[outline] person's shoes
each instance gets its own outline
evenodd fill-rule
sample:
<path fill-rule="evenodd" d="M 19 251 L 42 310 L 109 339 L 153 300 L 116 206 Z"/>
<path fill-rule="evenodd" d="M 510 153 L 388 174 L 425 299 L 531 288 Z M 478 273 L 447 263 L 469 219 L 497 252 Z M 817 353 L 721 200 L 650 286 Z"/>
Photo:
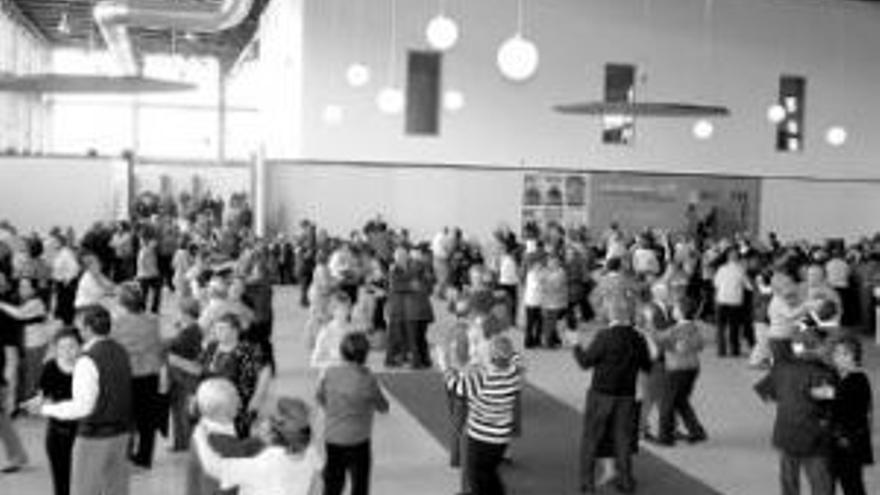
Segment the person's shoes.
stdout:
<path fill-rule="evenodd" d="M 628 480 L 619 478 L 612 483 L 614 487 L 618 492 L 627 494 L 636 492 L 636 484 L 634 480 Z"/>
<path fill-rule="evenodd" d="M 708 435 L 704 432 L 697 434 L 687 436 L 687 442 L 691 444 L 701 443 L 708 440 Z"/>
<path fill-rule="evenodd" d="M 21 463 L 17 464 L 11 464 L 4 467 L 0 469 L 0 473 L 7 474 L 13 474 L 22 471 L 25 467 L 26 463 Z"/>
<path fill-rule="evenodd" d="M 591 484 L 582 484 L 580 488 L 580 494 L 593 494 L 597 493 L 597 491 L 595 485 Z"/>

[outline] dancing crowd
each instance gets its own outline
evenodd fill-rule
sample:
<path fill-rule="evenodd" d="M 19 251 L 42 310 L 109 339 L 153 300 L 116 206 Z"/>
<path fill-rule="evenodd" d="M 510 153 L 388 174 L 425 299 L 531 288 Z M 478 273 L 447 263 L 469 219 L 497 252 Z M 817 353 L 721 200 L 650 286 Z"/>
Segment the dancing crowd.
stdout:
<path fill-rule="evenodd" d="M 460 229 L 446 228 L 422 243 L 378 218 L 342 239 L 305 220 L 294 237 L 258 239 L 240 215 L 225 219 L 215 211 L 191 212 L 179 218 L 167 212 L 149 211 L 130 221 L 96 225 L 79 237 L 56 228 L 46 236 L 21 235 L 9 224 L 0 224 L 0 439 L 7 450 L 6 474 L 17 472 L 29 462 L 12 420 L 28 414 L 47 417 L 46 446 L 56 495 L 128 494 L 130 469 L 150 470 L 157 433 L 169 435 L 172 450 L 188 457 L 186 494 L 215 494 L 238 488 L 241 494 L 342 493 L 348 479 L 353 495 L 369 493 L 373 415 L 390 407 L 367 364 L 371 350 L 384 349 L 384 366 L 391 370 L 441 369 L 451 420 L 450 464 L 461 469 L 461 494 L 493 495 L 506 493 L 499 469 L 529 420 L 522 414 L 521 393 L 532 348 L 571 348 L 578 365 L 593 372 L 585 404 L 579 491 L 592 494 L 604 482 L 627 494 L 637 489 L 631 460 L 641 440 L 665 447 L 706 441 L 709 435 L 690 399 L 699 380 L 702 349 L 713 340 L 718 358 L 736 359 L 767 374 L 754 388 L 760 398 L 777 404 L 773 441 L 780 454 L 781 493 L 798 494 L 800 470 L 806 473 L 814 494 L 831 495 L 839 485 L 845 495 L 864 494 L 863 467 L 872 463 L 870 382 L 861 368 L 862 342 L 846 328 L 868 324 L 865 294 L 880 282 L 880 238 L 852 244 L 760 242 L 743 235 L 716 238 L 650 229 L 633 236 L 613 224 L 604 232 L 529 225 L 521 237 L 502 227 L 484 244 L 468 238 Z M 272 344 L 274 284 L 299 284 L 300 304 L 307 308 L 306 338 L 311 366 L 317 370 L 317 394 L 313 401 L 270 393 L 277 368 Z M 317 423 L 307 402 L 316 402 L 322 421 Z"/>

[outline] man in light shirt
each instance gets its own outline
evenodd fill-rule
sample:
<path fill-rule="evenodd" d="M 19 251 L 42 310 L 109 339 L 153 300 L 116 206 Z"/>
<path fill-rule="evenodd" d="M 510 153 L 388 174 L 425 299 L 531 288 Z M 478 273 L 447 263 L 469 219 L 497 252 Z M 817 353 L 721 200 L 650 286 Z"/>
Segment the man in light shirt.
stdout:
<path fill-rule="evenodd" d="M 129 491 L 129 471 L 127 449 L 132 421 L 131 368 L 128 353 L 109 336 L 111 328 L 111 315 L 103 306 L 90 305 L 78 309 L 76 322 L 85 341 L 82 356 L 78 359 L 73 372 L 72 399 L 56 403 L 44 403 L 40 398 L 28 405 L 30 410 L 55 419 L 80 421 L 72 455 L 71 495 L 127 495 Z"/>
<path fill-rule="evenodd" d="M 747 316 L 745 312 L 745 303 L 746 291 L 751 285 L 744 268 L 740 262 L 740 256 L 736 248 L 729 248 L 726 257 L 726 263 L 719 268 L 714 276 L 715 297 L 717 321 L 717 345 L 719 357 L 727 357 L 729 343 L 730 353 L 734 358 L 740 355 L 740 339 L 743 334 Z"/>

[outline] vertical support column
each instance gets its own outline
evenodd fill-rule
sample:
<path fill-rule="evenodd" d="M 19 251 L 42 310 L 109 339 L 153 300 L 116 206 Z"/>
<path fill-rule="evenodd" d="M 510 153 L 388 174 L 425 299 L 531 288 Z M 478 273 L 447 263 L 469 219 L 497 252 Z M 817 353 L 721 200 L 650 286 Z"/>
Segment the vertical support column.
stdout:
<path fill-rule="evenodd" d="M 131 105 L 131 147 L 130 152 L 136 157 L 140 151 L 140 137 L 141 131 L 140 120 L 141 98 L 139 94 L 135 94 L 132 98 Z"/>
<path fill-rule="evenodd" d="M 254 210 L 254 232 L 259 237 L 264 237 L 266 234 L 267 220 L 267 202 L 267 173 L 265 153 L 265 147 L 261 145 L 252 158 L 252 191 Z"/>
<path fill-rule="evenodd" d="M 228 109 L 227 100 L 227 87 L 226 68 L 224 63 L 218 63 L 218 79 L 217 138 L 217 157 L 218 165 L 224 165 L 226 161 L 227 114 Z"/>

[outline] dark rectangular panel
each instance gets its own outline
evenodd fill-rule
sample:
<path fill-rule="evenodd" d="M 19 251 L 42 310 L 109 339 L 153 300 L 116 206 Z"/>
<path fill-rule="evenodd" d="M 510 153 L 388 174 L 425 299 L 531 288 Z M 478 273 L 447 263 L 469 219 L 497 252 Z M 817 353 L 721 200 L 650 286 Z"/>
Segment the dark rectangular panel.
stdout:
<path fill-rule="evenodd" d="M 605 65 L 605 77 L 604 98 L 606 102 L 633 102 L 635 98 L 635 88 L 636 66 L 631 64 L 620 64 L 610 63 Z M 634 138 L 635 130 L 635 124 L 633 115 L 604 115 L 603 120 L 602 142 L 608 144 L 631 144 Z"/>
<path fill-rule="evenodd" d="M 405 132 L 409 135 L 438 135 L 440 124 L 441 69 L 442 57 L 441 53 L 429 51 L 410 51 L 408 55 L 406 99 L 406 117 Z"/>
<path fill-rule="evenodd" d="M 776 136 L 776 150 L 782 152 L 798 152 L 803 150 L 804 144 L 805 100 L 806 79 L 801 76 L 782 75 L 780 79 L 779 92 L 779 103 L 785 111 L 785 118 L 777 125 Z"/>

